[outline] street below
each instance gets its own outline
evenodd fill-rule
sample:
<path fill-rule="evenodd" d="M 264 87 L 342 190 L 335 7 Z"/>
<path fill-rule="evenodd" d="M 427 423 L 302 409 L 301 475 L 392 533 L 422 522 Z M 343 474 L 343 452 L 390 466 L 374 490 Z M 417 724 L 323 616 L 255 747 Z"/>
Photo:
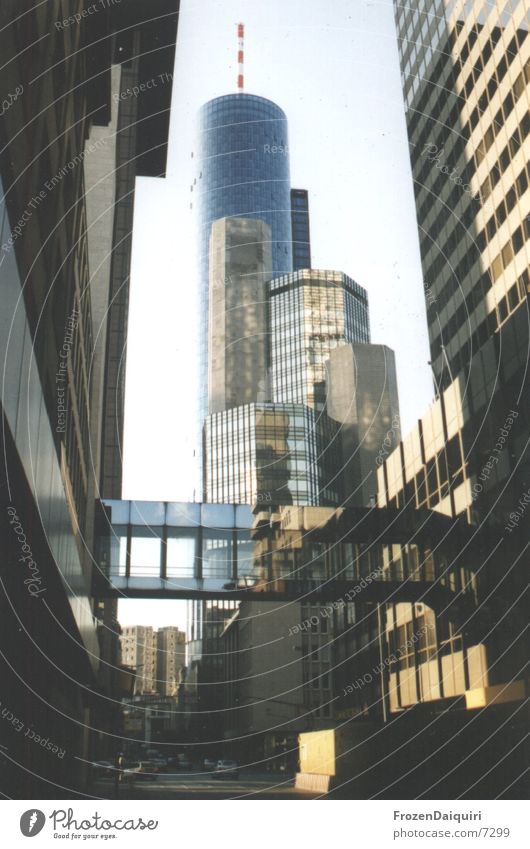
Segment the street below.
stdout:
<path fill-rule="evenodd" d="M 210 773 L 185 773 L 161 774 L 155 779 L 146 779 L 120 782 L 117 797 L 113 779 L 104 779 L 94 782 L 91 791 L 94 796 L 105 799 L 201 799 L 312 799 L 317 798 L 316 794 L 297 791 L 294 786 L 294 777 L 263 773 L 240 773 L 239 778 L 216 778 Z"/>

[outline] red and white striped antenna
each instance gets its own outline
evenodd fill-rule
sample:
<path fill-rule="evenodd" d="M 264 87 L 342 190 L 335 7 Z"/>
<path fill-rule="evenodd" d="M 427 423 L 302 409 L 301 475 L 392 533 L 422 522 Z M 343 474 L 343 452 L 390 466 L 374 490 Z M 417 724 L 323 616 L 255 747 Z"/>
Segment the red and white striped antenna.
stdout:
<path fill-rule="evenodd" d="M 238 74 L 237 83 L 238 91 L 244 91 L 244 32 L 245 28 L 243 23 L 237 23 L 238 41 Z"/>

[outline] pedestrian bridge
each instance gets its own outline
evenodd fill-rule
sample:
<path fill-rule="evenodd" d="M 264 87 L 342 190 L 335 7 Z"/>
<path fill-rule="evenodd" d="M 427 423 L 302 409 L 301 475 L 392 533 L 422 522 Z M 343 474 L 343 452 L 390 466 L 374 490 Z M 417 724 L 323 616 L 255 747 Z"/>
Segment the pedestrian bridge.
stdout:
<path fill-rule="evenodd" d="M 456 605 L 475 603 L 475 593 L 473 528 L 461 520 L 426 510 L 399 510 L 387 508 L 253 507 L 247 505 L 106 500 L 99 502 L 97 547 L 93 589 L 95 596 L 130 598 L 180 598 L 331 601 L 341 598 L 364 602 L 424 602 L 438 611 Z"/>

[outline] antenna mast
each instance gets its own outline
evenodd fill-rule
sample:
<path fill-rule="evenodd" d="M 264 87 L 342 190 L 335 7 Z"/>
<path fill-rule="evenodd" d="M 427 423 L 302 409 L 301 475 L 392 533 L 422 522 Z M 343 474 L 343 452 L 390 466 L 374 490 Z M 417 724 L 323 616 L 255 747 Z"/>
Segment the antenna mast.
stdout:
<path fill-rule="evenodd" d="M 244 24 L 240 22 L 237 26 L 238 34 L 238 76 L 237 83 L 238 91 L 241 92 L 244 90 Z"/>

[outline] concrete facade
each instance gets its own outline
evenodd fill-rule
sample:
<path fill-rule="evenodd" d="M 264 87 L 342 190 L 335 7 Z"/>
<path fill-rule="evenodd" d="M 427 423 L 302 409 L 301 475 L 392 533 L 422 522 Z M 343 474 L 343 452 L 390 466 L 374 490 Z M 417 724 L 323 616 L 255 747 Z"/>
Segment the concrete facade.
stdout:
<path fill-rule="evenodd" d="M 257 401 L 263 396 L 267 370 L 269 342 L 267 328 L 267 299 L 266 284 L 272 273 L 271 230 L 265 221 L 249 218 L 224 218 L 213 223 L 210 244 L 209 279 L 209 324 L 208 357 L 209 413 L 215 413 L 240 405 Z"/>
<path fill-rule="evenodd" d="M 401 436 L 395 357 L 392 350 L 383 345 L 353 344 L 332 349 L 326 365 L 326 410 L 329 417 L 340 424 L 341 444 L 341 466 L 343 478 L 344 505 L 369 506 L 375 499 L 377 488 L 376 473 L 377 469 L 398 444 Z"/>
<path fill-rule="evenodd" d="M 304 731 L 328 727 L 332 720 L 331 661 L 330 636 L 327 629 L 327 619 L 318 616 L 319 608 L 301 603 L 280 604 L 254 601 L 243 602 L 227 623 L 222 634 L 221 645 L 224 652 L 224 677 L 227 682 L 223 717 L 224 735 L 235 756 L 245 761 L 261 760 L 265 769 L 295 771 L 297 764 L 296 735 Z M 310 629 L 300 630 L 301 624 L 312 616 L 317 625 Z"/>
<path fill-rule="evenodd" d="M 177 697 L 183 676 L 183 669 L 186 663 L 186 635 L 176 627 L 172 626 L 157 629 L 157 675 L 158 681 L 157 690 L 160 695 Z"/>

